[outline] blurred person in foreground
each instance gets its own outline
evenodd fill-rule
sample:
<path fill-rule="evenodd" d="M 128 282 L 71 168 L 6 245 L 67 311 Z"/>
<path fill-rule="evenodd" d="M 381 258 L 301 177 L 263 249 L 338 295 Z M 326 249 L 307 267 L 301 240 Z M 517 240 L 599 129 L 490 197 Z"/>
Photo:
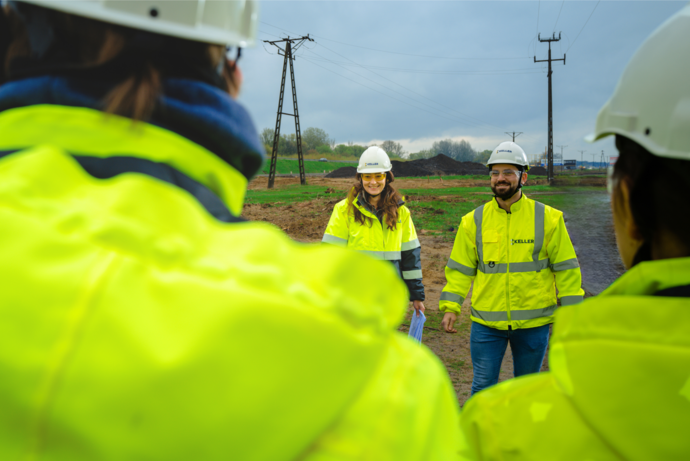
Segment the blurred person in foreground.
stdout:
<path fill-rule="evenodd" d="M 386 152 L 378 146 L 372 146 L 363 152 L 359 160 L 354 186 L 349 190 L 347 198 L 339 202 L 335 206 L 323 237 L 322 242 L 349 248 L 366 254 L 374 258 L 390 262 L 407 286 L 410 299 L 417 315 L 425 310 L 424 304 L 425 294 L 422 280 L 421 247 L 409 209 L 404 204 L 403 197 L 393 184 L 392 164 Z"/>
<path fill-rule="evenodd" d="M 550 372 L 507 381 L 476 395 L 466 403 L 460 422 L 465 440 L 464 459 L 559 460 L 684 460 L 690 457 L 690 350 L 690 206 L 686 193 L 690 185 L 690 4 L 655 31 L 632 57 L 613 95 L 600 112 L 591 141 L 615 134 L 619 157 L 609 182 L 615 234 L 621 258 L 628 271 L 605 291 L 579 305 L 563 307 L 557 311 L 549 354 Z"/>
<path fill-rule="evenodd" d="M 253 45 L 258 18 L 255 2 L 153 1 L 32 1 L 5 3 L 0 20 L 3 83 L 0 88 L 0 279 L 3 287 L 0 302 L 0 459 L 135 460 L 449 459 L 458 453 L 457 401 L 443 366 L 430 352 L 395 332 L 407 305 L 406 287 L 388 265 L 336 247 L 296 245 L 271 224 L 246 222 L 240 218 L 247 181 L 261 168 L 264 155 L 256 131 L 245 109 L 234 100 L 242 83 L 238 67 L 226 58 L 226 44 L 236 48 Z M 375 277 L 379 284 L 361 283 Z"/>

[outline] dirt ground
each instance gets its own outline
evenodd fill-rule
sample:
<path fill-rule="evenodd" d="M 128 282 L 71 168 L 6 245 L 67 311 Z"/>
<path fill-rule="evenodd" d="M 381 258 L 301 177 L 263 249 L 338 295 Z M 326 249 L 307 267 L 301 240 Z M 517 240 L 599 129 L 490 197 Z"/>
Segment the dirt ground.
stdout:
<path fill-rule="evenodd" d="M 461 406 L 469 398 L 473 374 L 470 353 L 470 333 L 469 300 L 463 307 L 463 313 L 458 318 L 456 335 L 443 332 L 440 325 L 443 315 L 438 309 L 439 298 L 445 282 L 444 269 L 452 249 L 452 242 L 418 229 L 422 251 L 421 255 L 426 293 L 425 305 L 427 318 L 422 342 L 433 351 L 446 366 L 458 396 Z M 310 177 L 308 185 L 321 185 L 330 188 L 332 195 L 323 196 L 318 199 L 295 203 L 286 206 L 276 207 L 269 203 L 259 204 L 247 204 L 242 215 L 249 220 L 270 222 L 278 226 L 292 238 L 305 243 L 313 243 L 320 242 L 335 204 L 344 198 L 344 193 L 354 184 L 352 179 L 331 179 Z M 431 180 L 416 178 L 395 180 L 399 188 L 483 187 L 488 185 L 488 180 Z M 501 368 L 500 381 L 511 378 L 513 373 L 512 355 L 508 349 Z M 299 178 L 276 178 L 276 187 L 299 183 Z M 249 184 L 249 190 L 266 189 L 266 178 L 261 178 Z M 400 331 L 407 332 L 412 309 L 410 305 L 405 323 L 400 327 Z M 436 196 L 433 200 L 459 200 L 458 196 Z M 593 185 L 599 185 L 600 178 L 590 178 Z M 549 369 L 546 359 L 541 370 Z M 416 196 L 415 200 L 424 201 L 425 197 Z M 546 183 L 542 180 L 531 184 Z"/>
<path fill-rule="evenodd" d="M 435 179 L 417 178 L 395 178 L 395 185 L 400 189 L 412 189 L 423 188 L 430 189 L 454 187 L 489 187 L 489 179 L 484 180 L 468 179 L 445 179 L 436 177 Z M 347 191 L 354 183 L 354 178 L 336 178 L 314 177 L 308 177 L 308 184 L 312 185 L 329 187 L 338 191 Z M 569 185 L 596 186 L 605 186 L 605 179 L 598 177 L 583 177 L 578 179 L 576 183 Z M 292 177 L 275 177 L 275 188 L 279 188 L 282 186 L 299 184 L 299 176 Z M 267 188 L 267 177 L 258 177 L 251 181 L 248 186 L 248 190 L 258 190 Z M 547 185 L 546 179 L 536 179 L 528 177 L 527 186 L 532 185 Z M 559 181 L 563 181 L 557 177 L 554 184 L 559 185 Z"/>
<path fill-rule="evenodd" d="M 458 187 L 483 187 L 489 185 L 489 180 L 474 180 L 470 179 L 464 180 L 450 180 L 436 177 L 435 179 L 417 178 L 396 178 L 394 182 L 399 189 L 406 189 L 425 188 L 430 189 L 435 188 Z M 354 178 L 340 178 L 308 177 L 308 185 L 324 186 L 332 188 L 339 191 L 347 191 L 354 183 Z M 283 186 L 295 184 L 299 184 L 299 176 L 294 177 L 276 177 L 274 183 L 276 188 Z M 267 185 L 267 178 L 261 177 L 249 182 L 248 190 L 266 189 Z M 529 184 L 546 184 L 545 180 L 541 179 L 539 180 L 530 180 Z"/>

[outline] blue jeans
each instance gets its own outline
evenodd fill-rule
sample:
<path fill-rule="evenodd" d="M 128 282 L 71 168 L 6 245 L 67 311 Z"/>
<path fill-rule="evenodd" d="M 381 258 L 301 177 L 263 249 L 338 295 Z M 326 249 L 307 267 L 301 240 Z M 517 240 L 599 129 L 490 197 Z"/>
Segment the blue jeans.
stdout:
<path fill-rule="evenodd" d="M 510 330 L 501 330 L 488 327 L 472 321 L 470 345 L 471 349 L 471 356 L 474 372 L 471 395 L 497 383 L 501 365 L 508 343 L 510 343 L 513 356 L 514 372 L 515 377 L 540 371 L 548 343 L 549 333 L 549 324 L 534 328 Z"/>

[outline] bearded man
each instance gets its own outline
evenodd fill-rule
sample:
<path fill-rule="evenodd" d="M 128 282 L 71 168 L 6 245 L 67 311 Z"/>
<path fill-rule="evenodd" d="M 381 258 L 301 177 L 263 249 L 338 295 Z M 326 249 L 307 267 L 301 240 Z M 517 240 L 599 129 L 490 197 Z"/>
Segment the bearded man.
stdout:
<path fill-rule="evenodd" d="M 579 303 L 583 297 L 579 264 L 565 225 L 562 212 L 526 197 L 521 190 L 527 179 L 529 164 L 522 148 L 513 142 L 503 142 L 493 151 L 488 163 L 494 199 L 464 216 L 458 230 L 450 258 L 445 271 L 447 282 L 440 299 L 440 310 L 446 312 L 442 324 L 446 332 L 455 334 L 454 324 L 474 281 L 471 302 L 471 354 L 474 372 L 472 394 L 497 383 L 501 364 L 509 342 L 513 356 L 515 377 L 540 371 L 549 338 L 549 324 L 553 323 L 554 313 L 558 306 Z"/>

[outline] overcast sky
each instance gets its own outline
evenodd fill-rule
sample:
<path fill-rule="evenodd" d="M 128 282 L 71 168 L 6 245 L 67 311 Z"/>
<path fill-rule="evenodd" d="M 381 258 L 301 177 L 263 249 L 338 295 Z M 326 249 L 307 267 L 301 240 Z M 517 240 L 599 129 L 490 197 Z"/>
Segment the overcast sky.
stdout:
<path fill-rule="evenodd" d="M 631 55 L 652 31 L 685 5 L 686 1 L 484 1 L 480 2 L 460 1 L 261 1 L 259 40 L 272 40 L 309 34 L 315 39 L 298 50 L 294 64 L 301 128 L 320 127 L 339 143 L 353 142 L 366 145 L 389 139 L 402 143 L 408 153 L 430 148 L 434 141 L 448 138 L 468 140 L 476 150 L 493 149 L 499 142 L 510 139 L 505 131 L 524 132 L 516 140 L 528 154 L 542 153 L 547 143 L 548 86 L 546 63 L 533 63 L 548 56 L 548 44 L 536 41 L 538 32 L 542 38 L 561 33 L 562 40 L 552 44 L 552 58 L 567 58 L 553 63 L 553 98 L 554 146 L 564 145 L 564 158 L 580 159 L 582 149 L 590 162 L 593 154 L 616 155 L 612 140 L 587 145 L 582 138 L 593 130 L 597 112 L 610 96 Z M 261 43 L 255 48 L 244 50 L 240 63 L 245 79 L 240 99 L 249 110 L 259 130 L 275 126 L 283 59 L 272 45 Z M 294 133 L 293 117 L 283 116 L 281 133 Z M 283 112 L 292 113 L 292 101 L 288 79 Z"/>

